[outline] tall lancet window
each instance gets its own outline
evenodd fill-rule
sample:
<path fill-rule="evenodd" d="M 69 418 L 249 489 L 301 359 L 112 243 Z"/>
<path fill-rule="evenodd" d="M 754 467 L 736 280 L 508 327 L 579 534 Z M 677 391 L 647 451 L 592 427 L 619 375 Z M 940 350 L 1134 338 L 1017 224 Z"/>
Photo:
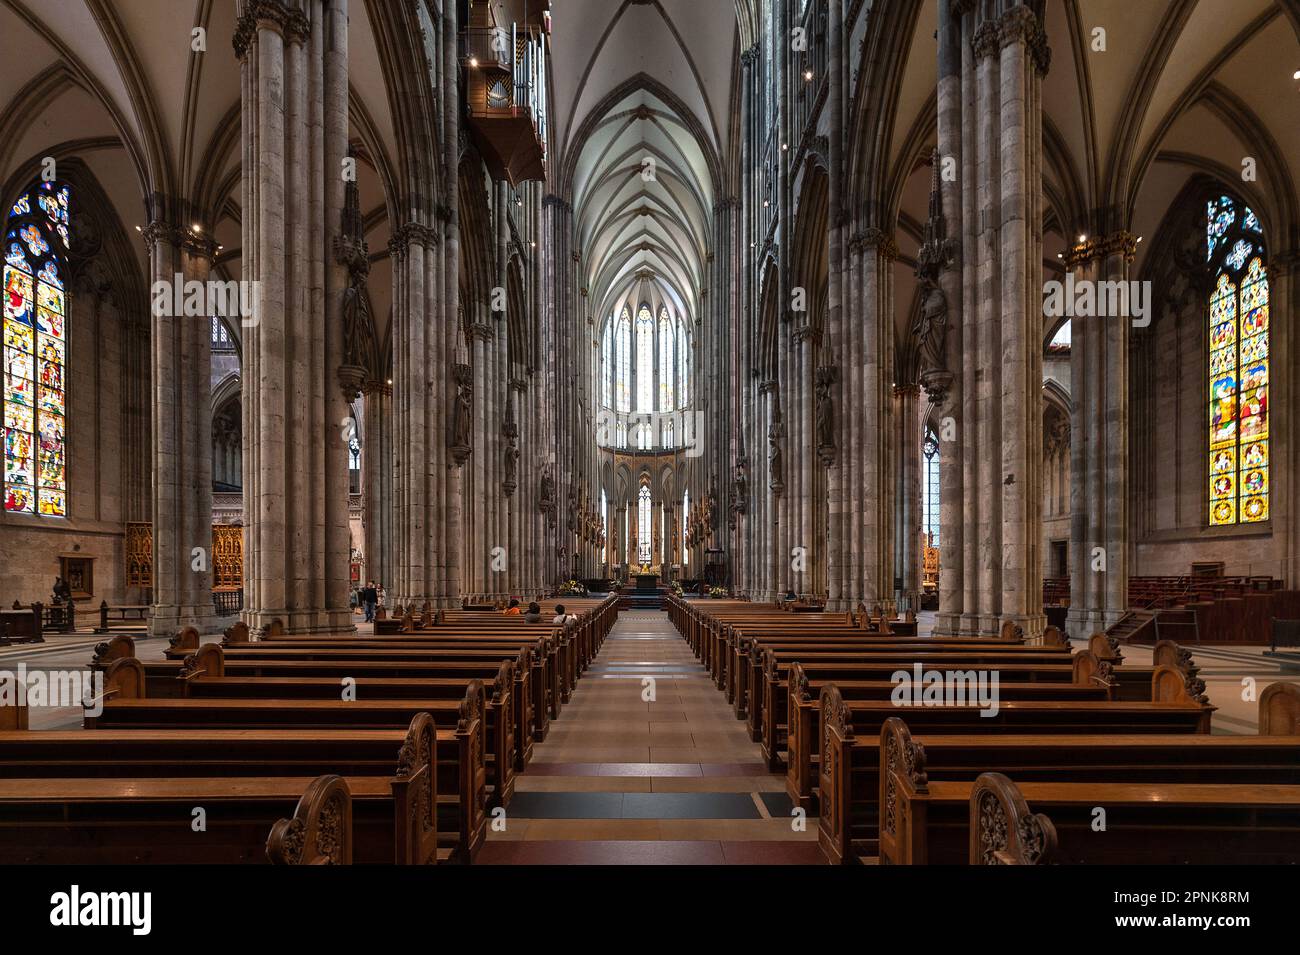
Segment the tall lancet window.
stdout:
<path fill-rule="evenodd" d="M 687 489 L 684 493 L 682 506 L 681 535 L 682 561 L 683 568 L 689 564 L 689 551 L 687 545 L 687 524 L 690 513 L 690 503 L 689 492 Z"/>
<path fill-rule="evenodd" d="M 600 373 L 602 385 L 602 405 L 607 408 L 612 407 L 612 384 L 615 370 L 613 366 L 613 327 L 612 323 L 606 323 L 603 335 L 602 344 Z"/>
<path fill-rule="evenodd" d="M 674 336 L 673 325 L 666 308 L 661 308 L 659 323 L 659 338 L 660 396 L 659 411 L 663 413 L 672 412 L 674 408 Z"/>
<path fill-rule="evenodd" d="M 638 562 L 644 564 L 649 564 L 651 557 L 651 496 L 648 486 L 643 485 L 640 490 L 638 498 Z"/>
<path fill-rule="evenodd" d="M 642 305 L 638 313 L 636 325 L 636 358 L 637 392 L 636 409 L 638 413 L 653 413 L 654 357 L 654 323 L 648 306 Z"/>
<path fill-rule="evenodd" d="M 25 192 L 9 211 L 5 241 L 4 370 L 4 498 L 6 511 L 60 517 L 67 515 L 65 440 L 65 385 L 67 301 L 64 286 L 64 258 L 70 246 L 69 218 L 70 188 L 44 181 Z"/>
<path fill-rule="evenodd" d="M 923 526 L 927 539 L 927 546 L 937 547 L 939 543 L 939 517 L 940 495 L 939 472 L 939 448 L 935 433 L 927 430 L 922 448 L 923 458 L 922 505 Z"/>
<path fill-rule="evenodd" d="M 678 398 L 679 408 L 685 408 L 688 403 L 689 359 L 690 349 L 685 324 L 679 322 L 678 353 Z"/>
<path fill-rule="evenodd" d="M 631 410 L 630 373 L 630 346 L 631 328 L 629 311 L 625 306 L 618 320 L 615 332 L 616 361 L 615 366 L 616 381 L 615 388 L 617 403 L 616 411 L 627 412 Z"/>
<path fill-rule="evenodd" d="M 1262 229 L 1254 212 L 1224 195 L 1207 203 L 1207 232 L 1208 260 L 1215 277 L 1209 301 L 1209 523 L 1216 526 L 1263 522 L 1269 519 L 1269 293 Z"/>

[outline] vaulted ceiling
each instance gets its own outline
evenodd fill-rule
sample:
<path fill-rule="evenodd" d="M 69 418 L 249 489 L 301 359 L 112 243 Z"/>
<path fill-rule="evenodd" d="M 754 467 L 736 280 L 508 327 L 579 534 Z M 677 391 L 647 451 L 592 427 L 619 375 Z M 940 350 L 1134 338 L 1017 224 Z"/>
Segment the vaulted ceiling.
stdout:
<path fill-rule="evenodd" d="M 7 182 L 45 156 L 77 156 L 94 175 L 130 236 L 148 220 L 143 196 L 156 192 L 188 200 L 222 247 L 217 270 L 236 279 L 240 271 L 240 66 L 232 47 L 237 8 L 235 0 L 0 0 L 0 182 Z M 377 168 L 387 164 L 397 148 L 384 73 L 365 3 L 354 2 L 350 21 L 349 56 L 354 139 L 362 144 L 358 179 L 371 252 L 386 248 L 388 229 L 384 191 Z M 381 340 L 386 333 L 391 295 L 386 269 L 372 270 L 370 291 Z M 148 269 L 144 242 L 134 244 L 143 274 Z M 193 31 L 204 30 L 198 44 Z"/>
<path fill-rule="evenodd" d="M 729 144 L 733 68 L 737 58 L 736 15 L 733 0 L 568 0 L 554 5 L 552 38 L 553 174 L 559 190 L 571 196 L 585 285 L 593 319 L 602 320 L 634 283 L 653 282 L 663 296 L 693 318 L 698 318 L 722 163 Z"/>

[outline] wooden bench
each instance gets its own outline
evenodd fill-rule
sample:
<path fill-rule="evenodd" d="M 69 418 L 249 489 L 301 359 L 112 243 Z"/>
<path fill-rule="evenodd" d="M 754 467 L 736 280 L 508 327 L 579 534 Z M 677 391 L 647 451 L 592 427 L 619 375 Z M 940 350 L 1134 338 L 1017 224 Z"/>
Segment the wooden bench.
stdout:
<path fill-rule="evenodd" d="M 927 820 L 924 827 L 929 862 L 962 861 L 977 865 L 1096 864 L 1207 865 L 1241 864 L 1270 865 L 1294 863 L 1300 856 L 1300 785 L 1091 783 L 1015 783 L 999 773 L 986 773 L 973 782 L 932 783 L 926 799 Z M 1106 831 L 1095 831 L 1096 807 L 1106 809 Z"/>
<path fill-rule="evenodd" d="M 173 680 L 181 685 L 180 697 L 193 699 L 392 700 L 426 700 L 463 701 L 480 681 L 485 688 L 485 748 L 490 798 L 495 805 L 507 806 L 514 793 L 516 772 L 522 769 L 530 749 L 517 748 L 518 728 L 525 714 L 517 713 L 513 696 L 515 682 L 512 661 L 502 662 L 489 680 L 481 681 L 477 677 L 415 678 L 325 677 L 234 675 L 226 672 L 222 647 L 208 643 L 186 660 Z M 152 684 L 146 671 L 146 698 Z M 345 686 L 351 696 L 344 697 Z"/>
<path fill-rule="evenodd" d="M 43 643 L 43 607 L 39 602 L 24 609 L 16 600 L 11 610 L 0 611 L 0 646 L 24 643 Z"/>
<path fill-rule="evenodd" d="M 814 784 L 819 753 L 813 742 L 818 739 L 821 688 L 834 683 L 847 699 L 860 698 L 870 693 L 856 689 L 860 684 L 870 687 L 891 679 L 898 669 L 894 664 L 852 662 L 829 664 L 813 658 L 807 663 L 791 663 L 786 672 L 765 670 L 762 740 L 764 754 L 775 771 L 780 769 L 780 746 L 786 745 L 787 792 L 797 804 L 811 810 L 815 807 Z M 1088 696 L 1080 690 L 1090 687 L 1104 691 L 1103 698 L 1126 702 L 1150 701 L 1152 683 L 1157 666 L 1173 666 L 1183 672 L 1190 695 L 1200 695 L 1205 689 L 1188 654 L 1170 640 L 1157 644 L 1154 666 L 1116 667 L 1098 660 L 1091 651 L 1080 650 L 1069 657 L 1070 664 L 997 664 L 998 683 L 1009 699 L 1069 699 L 1071 695 Z M 785 724 L 779 722 L 784 699 Z"/>
<path fill-rule="evenodd" d="M 129 781 L 197 777 L 206 779 L 251 777 L 301 778 L 320 773 L 387 780 L 394 807 L 376 823 L 382 825 L 378 845 L 366 840 L 361 850 L 364 859 L 385 862 L 431 863 L 437 859 L 459 861 L 455 829 L 443 831 L 440 849 L 436 830 L 439 783 L 455 772 L 456 766 L 438 758 L 438 750 L 455 745 L 455 733 L 438 730 L 428 714 L 417 714 L 406 729 L 378 730 L 188 730 L 174 729 L 14 732 L 0 732 L 0 780 L 86 778 Z"/>
<path fill-rule="evenodd" d="M 1039 735 L 929 735 L 913 737 L 903 719 L 891 718 L 882 729 L 880 745 L 878 819 L 880 862 L 884 864 L 920 864 L 940 860 L 931 854 L 930 822 L 940 823 L 939 816 L 929 815 L 931 786 L 956 781 L 970 782 L 987 772 L 1004 773 L 1024 782 L 1163 784 L 1228 784 L 1237 786 L 1300 785 L 1300 742 L 1294 738 L 1190 735 L 1161 736 Z M 950 853 L 952 831 L 941 836 Z M 944 825 L 952 826 L 952 817 L 943 810 Z"/>
<path fill-rule="evenodd" d="M 143 631 L 147 629 L 151 609 L 149 605 L 129 605 L 109 606 L 106 601 L 102 601 L 99 610 L 99 626 L 93 631 L 98 634 L 110 632 L 115 629 L 127 629 L 135 631 Z"/>
<path fill-rule="evenodd" d="M 351 864 L 356 837 L 364 847 L 391 848 L 394 837 L 394 799 L 387 780 L 367 777 L 349 780 L 328 776 L 312 780 L 295 777 L 242 777 L 128 780 L 96 778 L 26 779 L 0 780 L 0 864 L 229 864 L 267 862 L 282 864 Z M 206 830 L 196 832 L 192 827 L 194 809 L 204 809 Z M 393 857 L 376 855 L 369 862 L 391 862 Z"/>
<path fill-rule="evenodd" d="M 428 713 L 439 731 L 438 762 L 456 770 L 445 774 L 446 786 L 438 786 L 445 806 L 453 813 L 459 851 L 470 859 L 476 854 L 486 835 L 487 771 L 488 749 L 484 689 L 481 681 L 471 681 L 463 699 L 381 700 L 221 699 L 150 699 L 144 696 L 145 684 L 143 669 L 137 659 L 118 659 L 105 670 L 104 698 L 97 716 L 88 708 L 84 723 L 88 729 L 220 729 L 378 729 L 407 727 L 417 714 Z"/>
<path fill-rule="evenodd" d="M 846 701 L 833 684 L 821 690 L 820 762 L 817 768 L 819 817 L 819 843 L 827 859 L 837 864 L 854 859 L 863 842 L 874 848 L 875 832 L 864 839 L 854 839 L 854 824 L 874 828 L 878 818 L 873 802 L 879 797 L 879 748 L 883 726 L 890 717 L 902 717 L 914 733 L 927 735 L 1042 734 L 1052 735 L 1127 734 L 1208 734 L 1213 707 L 1188 693 L 1185 674 L 1173 667 L 1160 667 L 1152 681 L 1152 702 L 1143 703 L 1099 702 L 1068 703 L 1029 701 L 1003 703 L 994 716 L 973 705 L 899 706 L 888 700 Z"/>

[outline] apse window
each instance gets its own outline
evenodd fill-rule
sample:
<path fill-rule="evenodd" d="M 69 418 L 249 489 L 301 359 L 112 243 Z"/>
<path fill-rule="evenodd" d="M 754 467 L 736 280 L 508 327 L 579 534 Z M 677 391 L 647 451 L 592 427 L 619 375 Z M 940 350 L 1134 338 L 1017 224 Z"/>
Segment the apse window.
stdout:
<path fill-rule="evenodd" d="M 1207 258 L 1214 276 L 1209 302 L 1209 522 L 1213 527 L 1269 520 L 1269 292 L 1262 228 L 1254 212 L 1225 195 L 1207 202 Z"/>
<path fill-rule="evenodd" d="M 70 247 L 69 216 L 70 188 L 47 181 L 31 188 L 14 203 L 7 218 L 4 277 L 6 293 L 4 311 L 4 495 L 6 511 L 64 518 L 67 513 L 65 442 L 66 298 L 63 273 L 64 257 Z"/>

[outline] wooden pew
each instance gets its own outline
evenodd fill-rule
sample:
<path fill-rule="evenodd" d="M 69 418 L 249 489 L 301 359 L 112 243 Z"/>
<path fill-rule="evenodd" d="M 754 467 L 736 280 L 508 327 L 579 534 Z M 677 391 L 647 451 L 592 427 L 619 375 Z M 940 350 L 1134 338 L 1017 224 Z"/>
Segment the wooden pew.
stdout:
<path fill-rule="evenodd" d="M 299 778 L 227 777 L 217 778 L 126 780 L 87 778 L 0 780 L 0 864 L 237 864 L 274 862 L 280 864 L 352 863 L 354 838 L 360 837 L 365 845 L 379 845 L 383 833 L 391 847 L 394 823 L 391 797 L 381 788 L 385 780 L 366 778 L 345 781 L 333 776 L 329 784 Z M 195 833 L 191 827 L 195 807 L 205 809 L 207 830 Z M 389 857 L 369 860 L 390 863 Z"/>
<path fill-rule="evenodd" d="M 247 646 L 223 647 L 226 674 L 246 676 L 325 676 L 416 677 L 478 672 L 486 665 L 493 675 L 502 662 L 509 661 L 515 666 L 516 684 L 525 679 L 532 681 L 526 693 L 520 688 L 521 700 L 526 696 L 530 703 L 533 720 L 532 734 L 538 739 L 544 739 L 551 719 L 558 715 L 561 695 L 556 667 L 547 664 L 547 656 L 522 643 L 430 645 L 409 642 L 397 647 L 381 645 L 352 646 L 288 647 L 276 642 L 260 642 Z M 150 662 L 145 669 L 151 680 L 167 679 L 169 672 L 166 666 Z M 178 667 L 183 661 L 174 659 L 171 666 Z M 299 664 L 292 672 L 291 664 Z"/>
<path fill-rule="evenodd" d="M 790 693 L 787 723 L 789 728 L 785 735 L 787 792 L 793 803 L 811 812 L 816 810 L 816 780 L 819 761 L 820 698 L 823 687 L 834 685 L 845 700 L 889 699 L 897 684 L 882 671 L 873 673 L 878 679 L 842 679 L 846 673 L 853 674 L 854 670 L 822 670 L 811 678 L 803 663 L 791 665 L 789 681 L 794 690 Z M 1033 665 L 1022 665 L 1016 672 L 1007 674 L 998 669 L 999 698 L 1008 701 L 1022 700 L 1085 701 L 1099 702 L 1115 699 L 1115 685 L 1108 669 L 1099 665 L 1087 650 L 1073 656 L 1072 679 L 1068 682 L 1058 679 L 1060 667 L 1048 665 L 1036 671 Z M 782 740 L 778 729 L 770 721 L 765 727 L 764 754 L 773 753 Z"/>
<path fill-rule="evenodd" d="M 181 697 L 193 699 L 215 699 L 342 700 L 343 680 L 317 677 L 236 676 L 226 673 L 222 647 L 208 643 L 185 661 L 176 679 L 183 687 Z M 516 746 L 517 721 L 512 694 L 514 685 L 513 664 L 507 660 L 501 664 L 491 681 L 483 681 L 486 692 L 484 731 L 490 800 L 496 805 L 507 806 L 514 793 L 516 771 L 522 768 L 523 754 Z M 463 701 L 480 681 L 476 678 L 442 678 L 426 679 L 349 677 L 355 700 L 426 700 Z M 146 675 L 146 695 L 150 685 Z"/>
<path fill-rule="evenodd" d="M 745 717 L 751 739 L 764 742 L 766 755 L 773 772 L 779 768 L 776 728 L 788 717 L 788 671 L 793 664 L 872 665 L 884 676 L 863 673 L 860 679 L 886 679 L 897 670 L 909 670 L 918 662 L 944 669 L 995 668 L 1014 673 L 1016 667 L 1040 667 L 1046 665 L 1063 665 L 1070 659 L 1067 651 L 994 644 L 978 649 L 966 647 L 947 648 L 943 645 L 885 644 L 868 645 L 854 644 L 805 644 L 756 645 L 752 650 L 745 677 L 738 682 L 737 689 L 746 698 Z M 1069 671 L 1063 671 L 1062 679 L 1068 678 Z"/>
<path fill-rule="evenodd" d="M 455 856 L 456 831 L 444 832 L 440 850 L 436 831 L 439 779 L 454 775 L 457 766 L 437 759 L 437 749 L 457 746 L 455 732 L 437 730 L 430 715 L 421 713 L 404 729 L 380 730 L 116 730 L 18 731 L 0 732 L 0 780 L 86 778 L 121 780 L 240 777 L 308 778 L 314 774 L 337 774 L 351 778 L 371 777 L 388 781 L 393 804 L 385 820 L 381 818 L 380 845 L 364 844 L 360 851 L 365 859 L 385 862 L 432 863 L 437 859 L 463 861 Z M 394 854 L 385 855 L 391 843 Z"/>
<path fill-rule="evenodd" d="M 427 713 L 438 728 L 438 762 L 446 783 L 438 787 L 440 803 L 452 819 L 447 828 L 455 830 L 458 854 L 472 860 L 486 836 L 487 752 L 485 693 L 481 681 L 471 681 L 463 699 L 383 700 L 220 699 L 147 699 L 143 669 L 138 659 L 118 659 L 105 670 L 104 698 L 97 716 L 88 709 L 85 718 L 86 729 L 110 728 L 119 729 L 316 729 L 377 729 L 405 727 L 419 714 Z"/>
<path fill-rule="evenodd" d="M 846 698 L 862 698 L 871 690 L 858 691 L 859 684 L 869 688 L 891 678 L 898 668 L 894 664 L 856 663 L 828 664 L 814 657 L 806 663 L 791 663 L 786 674 L 765 670 L 765 705 L 762 731 L 763 751 L 771 766 L 779 770 L 781 744 L 786 746 L 787 791 L 796 804 L 811 810 L 816 806 L 814 787 L 819 750 L 814 743 L 819 737 L 820 689 L 833 682 Z M 1188 695 L 1201 696 L 1205 688 L 1188 653 L 1171 641 L 1162 641 L 1156 646 L 1154 666 L 1116 667 L 1098 660 L 1091 651 L 1080 650 L 1069 657 L 1070 664 L 997 664 L 999 684 L 1009 699 L 1064 699 L 1088 696 L 1080 689 L 1090 687 L 1104 690 L 1104 698 L 1125 702 L 1151 700 L 1152 682 L 1158 666 L 1172 666 L 1184 673 Z M 785 702 L 786 723 L 779 723 L 782 698 Z M 1134 691 L 1140 687 L 1144 692 L 1140 698 Z"/>
<path fill-rule="evenodd" d="M 892 718 L 883 725 L 879 750 L 879 798 L 877 802 L 880 860 L 882 864 L 923 864 L 941 860 L 929 853 L 933 840 L 930 822 L 963 829 L 958 840 L 964 846 L 966 834 L 960 811 L 943 810 L 932 818 L 929 801 L 933 785 L 954 781 L 971 782 L 987 771 L 1013 775 L 1022 783 L 1226 784 L 1236 786 L 1300 785 L 1300 740 L 1293 738 L 1190 735 L 1023 735 L 928 735 L 913 737 L 903 719 Z M 952 831 L 942 836 L 951 854 Z M 857 826 L 856 835 L 870 835 Z"/>
<path fill-rule="evenodd" d="M 979 735 L 995 733 L 1032 735 L 1147 734 L 1208 734 L 1213 707 L 1188 693 L 1185 674 L 1172 667 L 1161 667 L 1153 679 L 1151 703 L 1094 702 L 1070 703 L 1031 701 L 1002 703 L 996 715 L 986 716 L 978 705 L 898 706 L 888 700 L 845 701 L 834 684 L 821 689 L 820 761 L 818 767 L 819 842 L 826 858 L 836 864 L 853 860 L 863 844 L 874 850 L 875 832 L 863 839 L 854 838 L 854 824 L 873 828 L 877 821 L 874 802 L 879 796 L 879 746 L 885 720 L 902 716 L 914 733 L 925 735 Z"/>
<path fill-rule="evenodd" d="M 1104 864 L 1213 864 L 1290 864 L 1300 857 L 1300 785 L 1087 783 L 1015 783 L 999 773 L 986 773 L 973 782 L 932 783 L 927 800 L 926 836 L 929 862 L 966 860 L 972 865 Z M 1108 812 L 1105 832 L 1094 832 L 1095 809 L 1100 805 Z M 966 825 L 951 823 L 950 806 Z M 954 855 L 953 839 L 961 840 Z"/>

